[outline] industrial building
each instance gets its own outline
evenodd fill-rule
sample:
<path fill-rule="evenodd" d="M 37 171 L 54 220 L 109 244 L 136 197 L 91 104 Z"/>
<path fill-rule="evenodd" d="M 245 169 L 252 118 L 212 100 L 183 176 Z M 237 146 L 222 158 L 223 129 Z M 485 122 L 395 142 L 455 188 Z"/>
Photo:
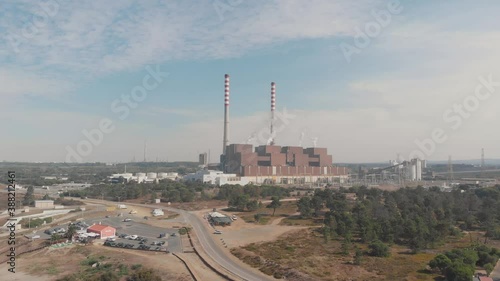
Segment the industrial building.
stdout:
<path fill-rule="evenodd" d="M 210 212 L 209 215 L 208 219 L 210 223 L 211 223 L 214 225 L 218 225 L 222 226 L 231 225 L 232 221 L 233 220 L 229 217 L 220 213 L 216 212 Z"/>
<path fill-rule="evenodd" d="M 53 209 L 54 207 L 54 201 L 52 200 L 35 200 L 35 208 L 46 209 Z"/>
<path fill-rule="evenodd" d="M 91 226 L 87 229 L 88 234 L 89 233 L 95 233 L 99 235 L 100 237 L 100 239 L 111 238 L 116 236 L 116 229 L 107 225 L 95 224 Z"/>
<path fill-rule="evenodd" d="M 327 148 L 305 148 L 297 146 L 281 146 L 275 145 L 276 141 L 276 133 L 274 129 L 276 101 L 276 82 L 271 82 L 271 104 L 270 137 L 266 145 L 257 146 L 254 151 L 252 144 L 229 144 L 229 112 L 230 78 L 226 73 L 224 84 L 224 119 L 223 142 L 223 152 L 221 156 L 220 170 L 244 181 L 253 183 L 284 184 L 325 183 L 343 182 L 348 179 L 349 173 L 348 169 L 344 167 L 336 167 L 332 165 L 332 156 L 327 154 Z"/>
<path fill-rule="evenodd" d="M 200 170 L 195 173 L 191 173 L 184 176 L 183 179 L 187 181 L 196 181 L 210 184 L 215 185 L 222 185 L 226 184 L 237 185 L 237 184 L 241 185 L 245 185 L 251 183 L 251 179 L 244 177 L 240 177 L 235 174 L 226 174 L 221 171 L 211 170 Z"/>
<path fill-rule="evenodd" d="M 166 173 L 162 172 L 158 173 L 152 173 L 154 172 L 146 173 L 139 172 L 134 175 L 132 173 L 128 173 L 114 174 L 108 177 L 108 178 L 112 183 L 129 182 L 133 181 L 139 183 L 155 183 L 159 181 L 164 179 L 177 180 L 178 178 L 178 173 Z"/>
<path fill-rule="evenodd" d="M 315 182 L 331 183 L 336 182 L 344 182 L 348 176 L 348 169 L 344 167 L 336 167 L 332 165 L 332 156 L 327 154 L 327 148 L 305 148 L 293 146 L 262 145 L 257 147 L 253 151 L 253 146 L 248 144 L 231 144 L 226 148 L 225 165 L 225 171 L 241 177 L 249 178 L 256 183 L 289 184 L 299 184 Z"/>
<path fill-rule="evenodd" d="M 206 153 L 203 153 L 199 154 L 199 165 L 203 167 L 206 167 L 208 164 L 208 154 Z"/>
<path fill-rule="evenodd" d="M 389 161 L 389 165 L 386 167 L 377 167 L 369 169 L 363 169 L 361 166 L 356 174 L 351 174 L 350 181 L 351 184 L 375 184 L 384 183 L 389 184 L 404 185 L 410 182 L 418 182 L 423 180 L 422 176 L 427 166 L 427 161 L 416 158 L 407 161 L 398 159 Z"/>

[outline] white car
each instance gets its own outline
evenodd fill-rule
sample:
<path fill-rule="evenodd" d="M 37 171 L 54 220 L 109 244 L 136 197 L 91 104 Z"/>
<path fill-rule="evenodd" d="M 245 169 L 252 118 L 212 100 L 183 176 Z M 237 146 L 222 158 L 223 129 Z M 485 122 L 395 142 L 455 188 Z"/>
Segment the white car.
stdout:
<path fill-rule="evenodd" d="M 131 235 L 129 239 L 131 240 L 135 240 L 139 237 L 136 235 Z"/>
<path fill-rule="evenodd" d="M 213 233 L 216 234 L 222 234 L 222 232 L 218 230 L 217 230 Z"/>
<path fill-rule="evenodd" d="M 116 241 L 116 238 L 107 238 L 106 241 L 111 241 L 112 242 Z"/>

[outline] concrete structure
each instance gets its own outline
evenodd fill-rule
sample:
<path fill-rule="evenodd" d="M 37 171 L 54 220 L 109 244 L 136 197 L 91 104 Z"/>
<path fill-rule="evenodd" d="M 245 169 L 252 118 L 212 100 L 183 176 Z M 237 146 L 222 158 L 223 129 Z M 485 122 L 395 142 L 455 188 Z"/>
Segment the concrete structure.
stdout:
<path fill-rule="evenodd" d="M 327 148 L 305 148 L 293 146 L 287 146 L 283 147 L 274 145 L 264 145 L 256 147 L 254 152 L 251 144 L 230 144 L 226 150 L 226 161 L 225 172 L 233 174 L 242 177 L 251 177 L 253 182 L 258 183 L 297 184 L 315 182 L 322 182 L 326 183 L 338 181 L 342 182 L 348 178 L 349 170 L 344 167 L 338 167 L 332 166 L 332 156 L 327 154 Z"/>
<path fill-rule="evenodd" d="M 275 82 L 272 82 L 271 85 L 271 114 L 270 133 L 270 138 L 268 142 L 268 145 L 275 145 L 275 134 L 274 129 L 275 115 L 276 95 L 276 86 Z"/>
<path fill-rule="evenodd" d="M 152 215 L 155 216 L 163 216 L 164 214 L 163 210 L 161 209 L 155 209 L 152 211 Z"/>
<path fill-rule="evenodd" d="M 100 237 L 100 239 L 110 238 L 111 237 L 115 237 L 116 235 L 116 229 L 107 225 L 95 224 L 91 226 L 87 229 L 88 234 L 89 233 L 95 233 L 99 235 Z"/>
<path fill-rule="evenodd" d="M 230 76 L 227 74 L 225 74 L 224 89 L 224 119 L 223 140 L 223 154 L 225 157 L 226 153 L 226 149 L 229 143 L 228 137 L 229 135 L 228 127 L 229 121 L 229 107 L 230 87 Z"/>
<path fill-rule="evenodd" d="M 348 178 L 349 174 L 347 168 L 332 167 L 332 156 L 327 154 L 327 148 L 316 148 L 315 142 L 313 148 L 307 148 L 287 146 L 283 147 L 275 145 L 274 115 L 276 104 L 276 85 L 273 81 L 271 84 L 271 111 L 270 136 L 266 145 L 258 146 L 253 152 L 253 146 L 249 144 L 229 144 L 229 100 L 230 94 L 229 79 L 229 75 L 225 74 L 224 101 L 223 151 L 220 158 L 220 165 L 219 169 L 223 172 L 241 178 L 234 181 L 248 182 L 245 178 L 249 177 L 252 178 L 249 182 L 274 184 L 273 183 L 283 184 L 320 183 L 338 182 L 342 183 Z M 197 177 L 194 175 L 187 178 Z M 203 178 L 202 182 L 207 182 Z"/>
<path fill-rule="evenodd" d="M 200 154 L 199 155 L 199 164 L 200 166 L 204 166 L 204 167 L 208 165 L 208 154 L 206 153 L 202 153 Z"/>
<path fill-rule="evenodd" d="M 54 207 L 54 201 L 52 200 L 35 200 L 35 208 L 46 209 L 53 209 Z"/>

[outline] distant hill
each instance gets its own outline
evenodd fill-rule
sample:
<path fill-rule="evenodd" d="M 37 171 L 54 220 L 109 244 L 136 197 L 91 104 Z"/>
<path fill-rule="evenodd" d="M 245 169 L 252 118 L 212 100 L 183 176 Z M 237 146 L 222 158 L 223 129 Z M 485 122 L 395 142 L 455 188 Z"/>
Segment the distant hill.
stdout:
<path fill-rule="evenodd" d="M 385 167 L 389 166 L 388 160 L 383 162 L 377 162 L 355 163 L 335 163 L 335 165 L 342 166 L 356 166 L 361 165 L 367 167 Z M 474 159 L 470 160 L 451 160 L 454 165 L 462 164 L 475 165 L 480 165 L 482 160 L 478 159 Z M 485 165 L 488 166 L 500 166 L 500 159 L 485 159 Z M 447 159 L 443 161 L 427 161 L 428 165 L 439 165 L 448 164 L 448 163 Z"/>

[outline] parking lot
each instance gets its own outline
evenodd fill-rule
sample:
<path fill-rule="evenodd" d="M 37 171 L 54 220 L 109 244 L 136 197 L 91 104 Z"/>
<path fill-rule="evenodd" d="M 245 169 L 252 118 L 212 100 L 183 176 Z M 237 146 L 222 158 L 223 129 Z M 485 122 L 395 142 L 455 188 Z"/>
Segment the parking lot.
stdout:
<path fill-rule="evenodd" d="M 87 225 L 98 224 L 109 225 L 116 228 L 116 235 L 136 235 L 147 239 L 148 246 L 154 246 L 150 244 L 155 241 L 163 241 L 167 242 L 163 245 L 168 247 L 168 251 L 173 252 L 182 252 L 181 240 L 177 229 L 168 228 L 164 228 L 147 225 L 140 221 L 144 219 L 135 218 L 127 222 L 122 221 L 128 216 L 122 217 L 117 217 L 116 215 L 105 218 L 83 220 Z M 140 245 L 140 241 L 136 240 L 122 239 L 116 239 L 115 243 L 122 243 L 134 245 L 136 249 Z M 41 239 L 50 239 L 50 235 L 43 232 L 37 233 Z M 66 224 L 49 229 L 53 230 L 56 228 L 63 228 L 67 231 L 68 225 Z M 161 233 L 167 234 L 164 238 L 158 238 Z M 172 236 L 173 233 L 176 236 Z"/>
<path fill-rule="evenodd" d="M 152 238 L 141 237 L 135 238 L 137 239 L 128 238 L 128 235 L 120 234 L 119 238 L 107 240 L 104 244 L 105 246 L 126 248 L 133 249 L 147 250 L 154 251 L 170 251 L 168 244 L 168 237 L 151 239 Z"/>

